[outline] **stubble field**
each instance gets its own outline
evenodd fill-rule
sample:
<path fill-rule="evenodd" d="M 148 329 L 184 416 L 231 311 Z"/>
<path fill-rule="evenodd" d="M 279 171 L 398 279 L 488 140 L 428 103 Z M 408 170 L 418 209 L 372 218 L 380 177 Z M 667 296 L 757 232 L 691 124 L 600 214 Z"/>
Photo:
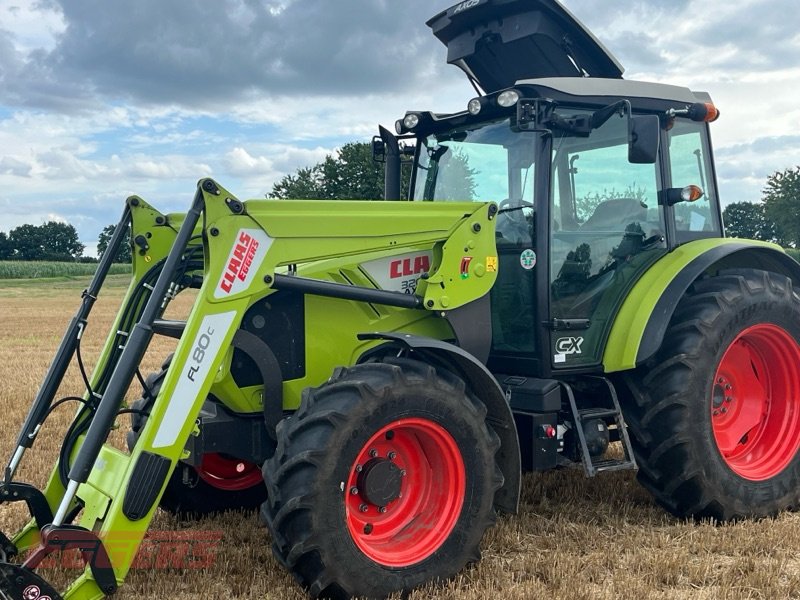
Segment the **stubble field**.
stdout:
<path fill-rule="evenodd" d="M 412 599 L 600 599 L 679 599 L 800 598 L 800 515 L 786 513 L 773 520 L 749 521 L 725 526 L 676 520 L 663 512 L 637 484 L 631 473 L 611 473 L 587 480 L 580 471 L 567 470 L 526 476 L 519 515 L 501 517 L 483 541 L 483 560 L 447 583 L 429 586 L 410 595 Z M 222 536 L 203 568 L 169 566 L 134 569 L 115 597 L 127 600 L 168 598 L 301 599 L 306 597 L 271 555 L 269 536 L 254 514 L 230 514 L 198 522 L 182 523 L 159 511 L 150 531 L 157 532 Z M 67 324 L 76 309 L 85 281 L 0 281 L 0 413 L 5 421 L 0 429 L 0 460 L 5 466 L 19 428 Z M 26 455 L 17 478 L 42 487 L 52 467 L 65 429 L 75 408 L 63 405 L 47 422 L 33 451 Z M 85 360 L 92 365 L 126 287 L 125 276 L 115 276 L 103 291 L 82 344 Z M 0 528 L 9 535 L 26 520 L 19 505 L 0 505 Z M 157 369 L 171 344 L 161 341 L 152 347 L 142 367 L 143 373 Z M 78 368 L 71 368 L 58 396 L 83 394 Z M 128 419 L 123 416 L 111 442 L 121 446 Z M 171 310 L 185 313 L 192 298 L 178 298 Z"/>

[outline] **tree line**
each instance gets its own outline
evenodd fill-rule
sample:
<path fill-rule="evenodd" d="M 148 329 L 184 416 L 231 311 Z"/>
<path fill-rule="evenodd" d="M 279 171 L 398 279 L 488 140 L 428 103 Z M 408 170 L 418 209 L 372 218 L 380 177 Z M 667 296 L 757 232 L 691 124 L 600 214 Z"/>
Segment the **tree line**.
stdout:
<path fill-rule="evenodd" d="M 761 240 L 777 243 L 787 248 L 800 248 L 800 165 L 783 171 L 778 171 L 769 176 L 762 194 L 761 202 L 738 202 L 728 205 L 723 212 L 727 236 Z"/>
<path fill-rule="evenodd" d="M 81 259 L 85 247 L 79 240 L 77 231 L 71 224 L 54 221 L 50 221 L 40 225 L 24 224 L 10 230 L 8 234 L 0 231 L 0 260 L 55 261 L 76 261 Z"/>

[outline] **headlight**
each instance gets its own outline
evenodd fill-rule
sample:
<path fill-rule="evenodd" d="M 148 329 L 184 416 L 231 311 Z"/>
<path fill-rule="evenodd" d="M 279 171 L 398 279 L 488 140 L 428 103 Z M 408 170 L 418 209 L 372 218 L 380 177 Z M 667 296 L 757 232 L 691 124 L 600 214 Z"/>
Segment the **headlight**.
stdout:
<path fill-rule="evenodd" d="M 515 90 L 508 90 L 499 94 L 497 98 L 497 103 L 502 107 L 506 108 L 514 106 L 518 101 L 521 95 Z"/>
<path fill-rule="evenodd" d="M 419 115 L 415 113 L 408 113 L 403 120 L 403 124 L 407 130 L 413 130 L 419 123 Z"/>
<path fill-rule="evenodd" d="M 468 111 L 472 116 L 479 114 L 481 110 L 482 106 L 481 100 L 478 98 L 474 98 L 469 101 L 468 106 Z"/>

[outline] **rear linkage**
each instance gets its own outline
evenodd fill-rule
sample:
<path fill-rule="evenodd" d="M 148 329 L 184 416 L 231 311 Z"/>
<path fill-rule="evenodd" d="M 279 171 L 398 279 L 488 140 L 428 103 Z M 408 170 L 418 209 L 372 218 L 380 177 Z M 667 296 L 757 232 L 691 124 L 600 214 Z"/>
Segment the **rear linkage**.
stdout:
<path fill-rule="evenodd" d="M 0 532 L 0 597 L 10 600 L 59 600 L 63 597 L 33 570 L 51 553 L 75 549 L 79 550 L 87 567 L 83 577 L 75 582 L 65 597 L 95 598 L 114 593 L 118 586 L 118 579 L 102 539 L 91 530 L 70 523 L 84 507 L 77 497 L 79 485 L 86 483 L 123 403 L 124 396 L 133 379 L 154 332 L 153 326 L 180 285 L 176 280 L 186 279 L 186 253 L 204 207 L 203 192 L 200 185 L 164 264 L 156 264 L 150 271 L 160 271 L 154 285 L 140 280 L 142 294 L 133 294 L 133 283 L 125 300 L 126 305 L 142 313 L 129 332 L 119 328 L 119 316 L 115 335 L 111 335 L 96 371 L 102 371 L 93 390 L 84 370 L 80 354 L 80 341 L 87 324 L 89 315 L 132 222 L 132 208 L 144 203 L 136 197 L 129 198 L 120 220 L 87 289 L 83 292 L 81 305 L 71 320 L 18 436 L 15 449 L 0 482 L 0 503 L 24 501 L 32 517 L 31 522 L 11 539 Z M 65 478 L 64 473 L 72 449 L 66 444 L 60 460 L 44 492 L 29 484 L 13 480 L 25 452 L 33 446 L 42 425 L 52 409 L 67 400 L 79 400 L 83 405 L 66 436 L 73 435 L 73 445 L 81 433 L 86 435 Z M 69 366 L 76 354 L 88 392 L 85 398 L 66 398 L 54 403 L 55 396 Z M 7 562 L 19 554 L 21 550 L 32 550 L 21 564 Z M 156 466 L 161 472 L 169 469 L 170 461 L 162 458 Z M 205 180 L 200 183 L 209 192 L 217 189 L 213 181 Z M 144 255 L 147 248 L 147 241 L 135 240 Z M 158 225 L 166 225 L 165 217 L 155 217 Z M 137 468 L 146 466 L 139 460 Z"/>

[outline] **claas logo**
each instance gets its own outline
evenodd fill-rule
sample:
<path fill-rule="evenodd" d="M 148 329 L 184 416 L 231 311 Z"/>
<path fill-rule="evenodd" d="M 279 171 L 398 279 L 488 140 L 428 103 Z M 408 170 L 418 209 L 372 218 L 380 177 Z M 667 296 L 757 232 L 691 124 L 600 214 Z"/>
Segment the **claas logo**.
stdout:
<path fill-rule="evenodd" d="M 419 255 L 419 256 L 400 259 L 392 261 L 389 266 L 389 278 L 394 279 L 412 276 L 429 271 L 430 267 L 430 261 L 428 255 Z"/>
<path fill-rule="evenodd" d="M 233 284 L 237 278 L 244 282 L 246 278 L 259 244 L 252 236 L 244 231 L 241 231 L 239 238 L 220 284 L 220 288 L 227 293 L 231 292 Z"/>

